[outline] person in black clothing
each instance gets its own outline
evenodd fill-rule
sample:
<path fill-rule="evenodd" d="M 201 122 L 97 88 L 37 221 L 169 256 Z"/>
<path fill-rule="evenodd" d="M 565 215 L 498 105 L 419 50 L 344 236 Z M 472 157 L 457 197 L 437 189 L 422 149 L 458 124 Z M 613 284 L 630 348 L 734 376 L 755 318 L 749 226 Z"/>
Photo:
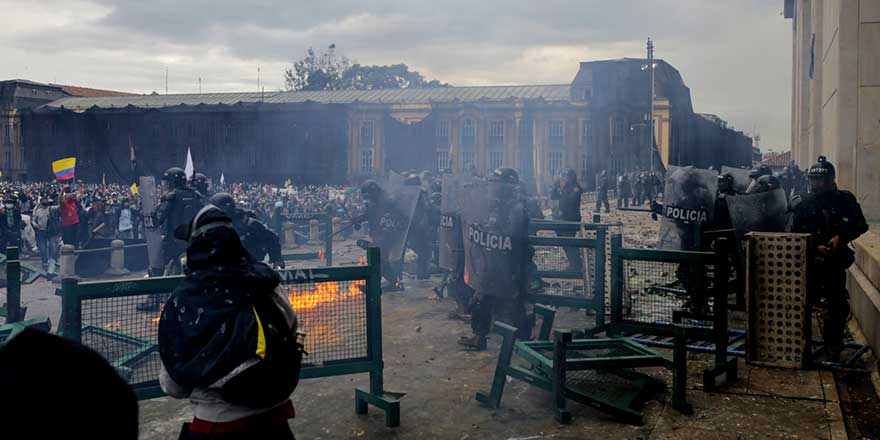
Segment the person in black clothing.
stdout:
<path fill-rule="evenodd" d="M 430 278 L 429 268 L 430 264 L 432 246 L 430 240 L 428 213 L 428 196 L 426 191 L 422 188 L 415 212 L 412 219 L 408 238 L 407 247 L 411 249 L 417 254 L 416 267 L 416 275 L 417 279 L 422 280 Z M 421 186 L 421 179 L 417 174 L 411 173 L 404 181 L 404 185 L 413 186 Z"/>
<path fill-rule="evenodd" d="M 21 231 L 23 227 L 21 212 L 18 203 L 18 199 L 12 195 L 8 195 L 0 208 L 0 251 L 5 252 L 6 248 L 12 246 L 19 247 L 21 242 Z"/>
<path fill-rule="evenodd" d="M 820 356 L 836 360 L 844 347 L 844 334 L 850 311 L 846 286 L 846 269 L 855 262 L 854 251 L 849 247 L 850 243 L 868 230 L 868 225 L 858 202 L 852 193 L 837 189 L 835 168 L 824 156 L 820 156 L 817 163 L 810 168 L 807 174 L 810 190 L 808 195 L 796 203 L 792 224 L 792 232 L 812 234 L 812 243 L 815 259 L 811 268 L 808 292 L 815 303 L 824 303 L 824 327 L 822 331 L 825 346 Z"/>
<path fill-rule="evenodd" d="M 609 183 L 606 171 L 602 170 L 596 177 L 596 189 L 597 197 L 594 212 L 600 212 L 600 209 L 603 203 L 604 205 L 606 213 L 610 212 L 610 208 L 608 198 L 608 187 Z"/>
<path fill-rule="evenodd" d="M 583 190 L 576 180 L 576 174 L 573 170 L 569 169 L 563 172 L 561 180 L 556 183 L 553 188 L 550 195 L 551 199 L 559 201 L 559 208 L 554 220 L 580 222 L 582 218 L 580 210 L 581 200 Z M 579 272 L 583 270 L 583 264 L 579 248 L 566 247 L 564 249 L 568 263 L 568 271 Z M 564 237 L 574 237 L 577 231 L 557 231 L 557 236 Z"/>
<path fill-rule="evenodd" d="M 156 220 L 155 224 L 159 225 L 162 236 L 162 249 L 163 267 L 171 265 L 172 271 L 181 255 L 186 249 L 185 242 L 175 239 L 174 232 L 177 227 L 188 224 L 203 206 L 204 202 L 202 195 L 195 190 L 187 186 L 187 179 L 184 170 L 176 167 L 171 167 L 162 175 L 162 184 L 166 192 L 162 195 L 160 203 L 156 212 Z"/>
<path fill-rule="evenodd" d="M 431 243 L 432 263 L 435 266 L 439 265 L 439 245 L 438 228 L 440 227 L 441 215 L 441 204 L 442 196 L 440 192 L 433 192 L 430 196 L 426 214 L 428 226 L 429 242 Z"/>
<path fill-rule="evenodd" d="M 273 265 L 278 268 L 286 267 L 281 252 L 281 245 L 278 236 L 265 225 L 257 219 L 253 211 L 236 207 L 234 200 L 230 194 L 221 192 L 214 195 L 209 199 L 209 203 L 223 210 L 231 219 L 244 247 L 256 261 L 262 261 L 267 254 Z"/>
<path fill-rule="evenodd" d="M 192 180 L 192 187 L 201 194 L 204 198 L 210 197 L 209 190 L 209 183 L 207 178 L 204 174 L 200 173 L 194 173 Z"/>

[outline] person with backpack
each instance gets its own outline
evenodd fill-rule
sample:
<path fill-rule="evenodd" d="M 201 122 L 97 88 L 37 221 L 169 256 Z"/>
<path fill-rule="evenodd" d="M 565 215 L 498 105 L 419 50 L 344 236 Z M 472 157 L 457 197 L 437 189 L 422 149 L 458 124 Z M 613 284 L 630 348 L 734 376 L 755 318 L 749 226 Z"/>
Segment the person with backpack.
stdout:
<path fill-rule="evenodd" d="M 160 383 L 164 391 L 172 397 L 191 400 L 194 420 L 184 424 L 180 439 L 294 439 L 287 420 L 294 417 L 294 408 L 290 398 L 299 380 L 303 348 L 297 337 L 297 321 L 277 273 L 265 264 L 254 260 L 244 248 L 230 218 L 220 208 L 206 204 L 189 224 L 177 228 L 174 236 L 189 243 L 186 250 L 186 276 L 162 308 L 158 332 L 159 352 L 162 363 Z"/>

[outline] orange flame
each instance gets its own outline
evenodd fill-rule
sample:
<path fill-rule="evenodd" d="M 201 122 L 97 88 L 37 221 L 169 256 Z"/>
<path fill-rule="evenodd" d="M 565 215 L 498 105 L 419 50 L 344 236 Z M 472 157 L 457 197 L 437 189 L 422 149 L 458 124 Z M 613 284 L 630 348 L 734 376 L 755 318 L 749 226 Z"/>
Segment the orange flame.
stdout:
<path fill-rule="evenodd" d="M 104 329 L 115 329 L 117 330 L 121 328 L 121 320 L 117 319 L 117 320 L 103 324 Z"/>
<path fill-rule="evenodd" d="M 161 319 L 161 317 L 159 316 L 156 317 L 151 319 L 150 321 L 154 324 L 158 325 Z"/>
<path fill-rule="evenodd" d="M 333 303 L 352 300 L 359 297 L 363 299 L 365 282 L 361 281 L 350 282 L 347 288 L 342 288 L 338 282 L 332 281 L 314 283 L 314 289 L 305 289 L 301 286 L 292 285 L 288 293 L 288 300 L 297 315 L 300 327 L 308 336 L 305 340 L 306 350 L 313 353 L 328 349 L 340 339 L 340 333 L 345 334 L 343 328 L 350 323 L 340 320 L 331 308 Z"/>
<path fill-rule="evenodd" d="M 358 265 L 365 266 L 368 264 L 366 256 L 361 256 L 358 261 Z"/>

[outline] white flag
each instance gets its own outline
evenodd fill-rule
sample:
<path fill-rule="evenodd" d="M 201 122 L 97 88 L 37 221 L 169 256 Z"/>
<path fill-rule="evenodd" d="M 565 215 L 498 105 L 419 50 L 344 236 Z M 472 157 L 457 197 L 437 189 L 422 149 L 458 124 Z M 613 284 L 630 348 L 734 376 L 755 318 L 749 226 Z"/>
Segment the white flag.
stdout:
<path fill-rule="evenodd" d="M 186 174 L 187 179 L 192 179 L 194 172 L 194 167 L 192 158 L 189 146 L 187 150 L 187 155 L 186 164 L 184 170 Z"/>
<path fill-rule="evenodd" d="M 220 179 L 220 183 L 221 185 L 225 185 L 225 178 L 223 173 L 221 173 Z"/>

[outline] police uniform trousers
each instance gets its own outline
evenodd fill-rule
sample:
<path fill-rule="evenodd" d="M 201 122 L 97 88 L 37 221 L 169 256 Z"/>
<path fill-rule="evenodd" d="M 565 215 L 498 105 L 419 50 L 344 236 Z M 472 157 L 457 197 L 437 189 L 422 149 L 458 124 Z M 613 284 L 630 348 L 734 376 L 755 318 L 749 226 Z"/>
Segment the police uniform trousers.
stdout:
<path fill-rule="evenodd" d="M 499 296 L 478 292 L 473 297 L 471 308 L 471 326 L 474 334 L 481 337 L 487 336 L 494 321 L 500 321 L 517 328 L 516 339 L 530 339 L 531 333 L 531 326 L 526 311 L 523 295 L 509 296 Z"/>
<path fill-rule="evenodd" d="M 850 311 L 849 296 L 846 286 L 846 269 L 831 268 L 817 264 L 815 268 L 813 281 L 814 285 L 813 300 L 824 299 L 822 335 L 826 348 L 833 352 L 840 352 L 844 347 L 844 336 Z"/>

